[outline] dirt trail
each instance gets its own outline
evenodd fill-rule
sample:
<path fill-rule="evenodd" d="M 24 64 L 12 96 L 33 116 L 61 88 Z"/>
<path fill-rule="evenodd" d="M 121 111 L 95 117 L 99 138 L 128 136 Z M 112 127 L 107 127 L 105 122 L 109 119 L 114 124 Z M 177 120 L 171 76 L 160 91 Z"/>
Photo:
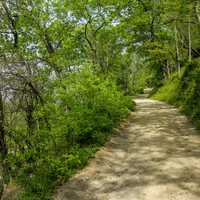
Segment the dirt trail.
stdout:
<path fill-rule="evenodd" d="M 104 148 L 97 153 L 96 158 L 91 161 L 89 165 L 58 190 L 55 199 L 60 200 L 200 200 L 200 136 L 191 123 L 173 107 L 164 103 L 148 99 L 142 96 L 136 99 L 137 109 L 130 117 L 129 121 L 119 131 Z"/>

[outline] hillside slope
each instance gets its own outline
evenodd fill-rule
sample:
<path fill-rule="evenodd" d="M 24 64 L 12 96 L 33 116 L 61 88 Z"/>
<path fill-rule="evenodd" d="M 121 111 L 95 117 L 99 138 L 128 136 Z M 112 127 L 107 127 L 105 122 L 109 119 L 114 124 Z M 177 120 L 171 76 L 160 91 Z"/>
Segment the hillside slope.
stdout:
<path fill-rule="evenodd" d="M 180 78 L 175 74 L 173 75 L 171 79 L 165 82 L 163 86 L 158 89 L 156 93 L 152 95 L 153 99 L 165 101 L 172 104 L 176 105 L 187 115 L 195 122 L 198 127 L 200 127 L 200 66 L 196 63 L 192 63 L 185 67 L 182 72 L 181 78 Z"/>

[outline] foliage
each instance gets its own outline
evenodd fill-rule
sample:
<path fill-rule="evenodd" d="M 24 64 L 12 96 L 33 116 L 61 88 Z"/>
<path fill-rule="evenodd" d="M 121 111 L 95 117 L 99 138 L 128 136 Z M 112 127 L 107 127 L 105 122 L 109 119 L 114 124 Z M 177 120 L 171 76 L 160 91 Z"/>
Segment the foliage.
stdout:
<path fill-rule="evenodd" d="M 195 61 L 194 62 L 189 64 L 183 68 L 181 78 L 179 79 L 176 73 L 172 79 L 167 81 L 153 96 L 153 98 L 160 100 L 166 101 L 172 104 L 174 104 L 180 107 L 183 112 L 184 112 L 194 120 L 198 127 L 200 127 L 200 105 L 199 101 L 200 97 L 200 67 L 199 62 Z"/>
<path fill-rule="evenodd" d="M 38 162 L 36 166 L 32 166 L 28 164 L 24 166 L 17 178 L 18 183 L 23 186 L 25 192 L 21 193 L 18 198 L 23 200 L 42 199 L 51 199 L 51 193 L 55 186 L 64 182 L 76 172 L 76 170 L 81 168 L 86 165 L 89 158 L 93 157 L 97 149 L 98 148 L 90 146 L 86 147 L 73 146 L 73 148 L 68 152 L 64 153 L 58 157 L 51 155 L 47 155 L 49 156 L 41 158 L 36 162 Z"/>
<path fill-rule="evenodd" d="M 17 182 L 23 187 L 25 191 L 18 199 L 49 199 L 53 188 L 57 185 L 65 181 L 70 177 L 79 169 L 86 165 L 88 159 L 93 156 L 98 146 L 103 145 L 115 126 L 124 118 L 128 115 L 130 109 L 133 109 L 132 99 L 128 96 L 124 96 L 121 90 L 119 90 L 115 83 L 105 77 L 95 75 L 89 67 L 82 67 L 81 71 L 63 75 L 62 79 L 52 81 L 52 90 L 53 96 L 46 97 L 48 101 L 45 106 L 39 107 L 34 114 L 34 118 L 47 118 L 51 126 L 50 130 L 45 126 L 41 126 L 39 130 L 35 130 L 35 134 L 31 136 L 30 147 L 24 152 L 18 152 L 15 156 L 11 154 L 8 156 L 10 164 L 12 165 L 12 174 L 17 178 Z M 19 133 L 19 138 L 22 130 Z"/>
<path fill-rule="evenodd" d="M 124 10 L 128 1 L 121 2 L 115 1 L 83 1 L 79 2 L 67 1 L 56 1 L 52 0 L 46 1 L 36 0 L 38 1 L 13 0 L 13 1 L 0 1 L 0 127 L 0 157 L 1 161 L 0 174 L 3 178 L 3 184 L 9 183 L 11 177 L 16 180 L 24 192 L 19 199 L 50 199 L 49 195 L 55 185 L 64 181 L 74 174 L 77 168 L 83 167 L 94 153 L 97 147 L 103 144 L 111 133 L 113 128 L 126 116 L 133 107 L 131 97 L 125 96 L 132 93 L 130 58 L 130 53 L 126 51 L 126 43 L 123 37 L 123 31 L 119 31 L 118 25 L 119 17 L 118 13 Z"/>
<path fill-rule="evenodd" d="M 93 154 L 97 147 L 105 142 L 112 130 L 128 113 L 133 106 L 131 98 L 127 96 L 143 92 L 144 87 L 154 87 L 158 89 L 162 84 L 167 83 L 156 93 L 157 98 L 181 105 L 183 109 L 195 119 L 199 119 L 199 67 L 183 67 L 188 63 L 192 63 L 200 54 L 199 28 L 200 24 L 200 5 L 199 1 L 173 0 L 131 0 L 71 1 L 39 0 L 35 1 L 19 0 L 5 0 L 0 2 L 0 158 L 0 174 L 3 178 L 0 187 L 4 184 L 9 182 L 10 177 L 17 180 L 24 190 L 23 199 L 48 199 L 50 193 L 56 184 L 62 182 L 75 173 L 76 169 L 83 166 Z M 181 70 L 183 74 L 181 79 Z"/>

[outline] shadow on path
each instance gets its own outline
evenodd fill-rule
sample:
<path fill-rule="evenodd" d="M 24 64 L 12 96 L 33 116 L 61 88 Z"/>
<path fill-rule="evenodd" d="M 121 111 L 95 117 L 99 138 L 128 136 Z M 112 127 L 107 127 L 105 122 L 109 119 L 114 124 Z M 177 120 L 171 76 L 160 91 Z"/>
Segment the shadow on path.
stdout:
<path fill-rule="evenodd" d="M 119 133 L 114 136 L 109 143 L 96 154 L 96 158 L 91 161 L 89 165 L 58 190 L 55 196 L 57 200 L 200 200 L 200 136 L 191 123 L 172 106 L 140 96 L 135 100 L 137 105 L 136 110 L 130 117 L 129 121 L 120 128 Z"/>

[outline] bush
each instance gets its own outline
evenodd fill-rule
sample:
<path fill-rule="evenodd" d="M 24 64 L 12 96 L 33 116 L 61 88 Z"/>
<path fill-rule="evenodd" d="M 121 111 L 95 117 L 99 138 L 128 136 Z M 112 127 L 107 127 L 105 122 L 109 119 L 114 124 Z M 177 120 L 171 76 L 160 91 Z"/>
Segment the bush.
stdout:
<path fill-rule="evenodd" d="M 85 144 L 101 143 L 102 140 L 107 133 L 111 131 L 114 126 L 123 118 L 126 117 L 129 112 L 129 109 L 133 106 L 131 98 L 123 95 L 123 94 L 117 87 L 113 82 L 100 78 L 93 74 L 90 70 L 86 69 L 80 73 L 75 73 L 68 77 L 68 79 L 63 81 L 60 86 L 55 92 L 56 94 L 55 101 L 60 103 L 63 106 L 60 106 L 57 115 L 52 116 L 52 122 L 55 132 L 59 129 L 59 134 L 63 133 L 67 131 L 67 139 L 70 135 L 72 142 L 77 142 L 82 145 Z M 63 122 L 62 126 L 60 126 L 60 122 Z M 60 127 L 65 130 L 60 130 L 59 126 Z M 65 110 L 67 107 L 67 111 Z"/>
<path fill-rule="evenodd" d="M 19 154 L 17 159 L 20 164 L 20 169 L 17 173 L 17 181 L 23 186 L 24 191 L 18 199 L 29 200 L 50 199 L 51 193 L 56 185 L 61 184 L 74 174 L 76 170 L 85 166 L 89 158 L 93 157 L 98 147 L 104 143 L 112 131 L 113 127 L 117 126 L 121 119 L 125 118 L 133 107 L 133 105 L 131 97 L 125 96 L 121 90 L 111 81 L 102 77 L 96 76 L 90 69 L 86 68 L 80 72 L 76 72 L 63 76 L 63 79 L 54 81 L 52 85 L 53 90 L 45 106 L 40 109 L 35 113 L 35 117 L 40 118 L 47 118 L 51 126 L 50 130 L 45 127 L 41 127 L 37 132 L 36 136 L 32 138 L 35 144 L 32 149 L 23 154 Z"/>

